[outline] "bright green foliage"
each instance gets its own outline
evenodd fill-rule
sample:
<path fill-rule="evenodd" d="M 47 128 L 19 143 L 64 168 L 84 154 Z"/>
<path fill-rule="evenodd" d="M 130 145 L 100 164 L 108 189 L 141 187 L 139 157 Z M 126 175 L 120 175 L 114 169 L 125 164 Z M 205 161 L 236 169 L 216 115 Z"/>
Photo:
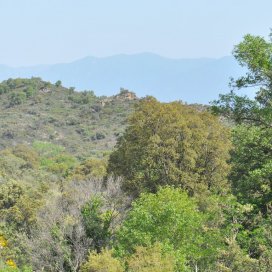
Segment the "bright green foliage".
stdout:
<path fill-rule="evenodd" d="M 160 243 L 156 243 L 152 246 L 146 247 L 141 246 L 137 246 L 134 254 L 129 257 L 127 262 L 128 270 L 130 272 L 175 272 L 175 260 L 173 252 L 171 253 L 167 252 L 163 252 L 163 247 Z"/>
<path fill-rule="evenodd" d="M 181 268 L 186 264 L 193 264 L 197 263 L 202 259 L 202 263 L 205 262 L 203 259 L 208 259 L 216 253 L 217 245 L 212 242 L 212 235 L 210 235 L 209 230 L 204 231 L 203 227 L 205 220 L 205 215 L 198 211 L 196 205 L 193 200 L 188 197 L 187 194 L 178 189 L 174 189 L 170 187 L 166 187 L 159 190 L 157 194 L 143 194 L 132 204 L 132 208 L 117 235 L 117 250 L 121 255 L 132 254 L 137 246 L 150 246 L 157 242 L 162 243 L 165 250 L 169 249 L 174 250 L 175 259 Z"/>
<path fill-rule="evenodd" d="M 112 257 L 112 252 L 109 250 L 102 250 L 102 251 L 99 255 L 95 252 L 91 252 L 89 256 L 88 261 L 84 264 L 82 266 L 80 270 L 82 272 L 123 272 L 125 271 L 121 263 L 118 259 Z"/>
<path fill-rule="evenodd" d="M 56 145 L 52 143 L 48 142 L 35 141 L 34 143 L 33 141 L 33 147 L 41 156 L 48 157 L 52 157 L 56 156 L 65 151 L 65 148 L 61 146 Z"/>
<path fill-rule="evenodd" d="M 42 168 L 47 170 L 56 174 L 62 175 L 64 176 L 68 174 L 68 171 L 76 165 L 77 161 L 74 157 L 66 152 L 65 153 L 65 148 L 48 142 L 41 142 L 35 141 L 33 144 L 34 149 L 38 152 L 41 158 L 40 159 L 40 163 Z"/>
<path fill-rule="evenodd" d="M 158 186 L 169 185 L 174 185 L 182 188 L 193 194 L 208 191 L 219 192 L 226 191 L 228 187 L 226 179 L 229 169 L 227 162 L 229 157 L 230 141 L 228 131 L 215 117 L 204 111 L 198 111 L 191 107 L 182 104 L 178 102 L 168 103 L 161 103 L 152 98 L 143 99 L 137 106 L 129 121 L 129 125 L 124 134 L 119 140 L 115 150 L 110 157 L 108 171 L 116 176 L 120 176 L 124 177 L 124 189 L 135 195 L 145 191 L 156 192 Z"/>

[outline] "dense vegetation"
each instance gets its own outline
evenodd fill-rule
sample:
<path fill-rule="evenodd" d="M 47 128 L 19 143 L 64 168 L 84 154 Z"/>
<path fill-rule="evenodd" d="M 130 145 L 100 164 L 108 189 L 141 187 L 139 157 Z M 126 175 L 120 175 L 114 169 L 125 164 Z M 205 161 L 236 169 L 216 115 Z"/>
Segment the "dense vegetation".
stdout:
<path fill-rule="evenodd" d="M 59 81 L 53 85 L 36 78 L 8 80 L 0 84 L 1 112 L 0 193 L 0 271 L 18 271 L 149 272 L 209 271 L 230 272 L 272 271 L 272 134 L 272 43 L 258 36 L 246 35 L 243 41 L 234 48 L 234 55 L 239 63 L 249 69 L 247 75 L 231 82 L 233 89 L 229 94 L 223 95 L 209 107 L 200 107 L 184 104 L 180 102 L 162 103 L 151 97 L 136 99 L 133 94 L 125 90 L 115 97 L 107 98 L 96 97 L 92 92 L 77 93 L 72 89 L 64 89 Z M 254 100 L 236 95 L 235 89 L 253 86 L 261 87 Z"/>

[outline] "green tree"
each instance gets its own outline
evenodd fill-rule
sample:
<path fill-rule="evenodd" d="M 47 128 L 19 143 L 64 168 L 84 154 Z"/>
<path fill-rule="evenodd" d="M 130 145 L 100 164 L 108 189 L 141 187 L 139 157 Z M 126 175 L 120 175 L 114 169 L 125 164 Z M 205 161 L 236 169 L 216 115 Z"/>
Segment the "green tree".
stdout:
<path fill-rule="evenodd" d="M 233 191 L 238 196 L 238 200 L 244 203 L 249 203 L 257 207 L 257 210 L 265 214 L 266 214 L 272 211 L 272 186 L 271 182 L 272 172 L 272 162 L 271 158 L 272 150 L 272 130 L 265 129 L 265 130 L 258 126 L 246 127 L 248 126 L 240 126 L 234 129 L 233 138 L 234 148 L 232 156 L 232 164 L 233 166 L 230 177 L 233 185 Z"/>
<path fill-rule="evenodd" d="M 239 64 L 247 69 L 246 75 L 241 77 L 236 80 L 232 79 L 230 85 L 233 89 L 229 94 L 221 95 L 219 100 L 214 102 L 213 110 L 217 113 L 222 114 L 232 119 L 239 124 L 244 123 L 252 125 L 256 125 L 264 127 L 271 128 L 272 112 L 272 43 L 271 39 L 268 41 L 261 37 L 248 34 L 244 37 L 243 41 L 234 47 L 233 54 Z M 258 88 L 255 99 L 251 99 L 246 96 L 239 96 L 233 91 L 236 89 L 247 88 L 249 87 Z M 270 38 L 272 37 L 270 33 Z"/>
<path fill-rule="evenodd" d="M 207 191 L 220 192 L 228 188 L 226 176 L 227 176 L 229 169 L 227 162 L 231 145 L 230 142 L 228 129 L 223 126 L 217 118 L 204 111 L 198 111 L 192 107 L 184 105 L 178 102 L 166 103 L 161 103 L 152 98 L 148 98 L 143 100 L 137 105 L 134 113 L 129 119 L 127 128 L 123 136 L 119 139 L 115 149 L 111 155 L 109 160 L 108 173 L 112 173 L 116 176 L 120 176 L 124 178 L 123 188 L 132 194 L 137 195 L 144 191 L 156 192 L 158 186 L 169 185 L 174 185 L 182 188 L 186 190 L 191 194 Z"/>
<path fill-rule="evenodd" d="M 271 159 L 272 151 L 272 125 L 272 41 L 267 41 L 263 38 L 258 36 L 246 35 L 241 43 L 235 46 L 233 53 L 240 65 L 245 66 L 248 71 L 246 75 L 236 80 L 232 80 L 232 87 L 240 89 L 254 86 L 259 88 L 254 99 L 239 96 L 233 91 L 226 95 L 221 95 L 220 99 L 214 102 L 213 109 L 216 113 L 222 114 L 240 125 L 234 129 L 233 136 L 234 149 L 232 153 L 232 160 L 233 168 L 230 176 L 233 186 L 234 193 L 238 196 L 238 200 L 244 203 L 251 203 L 261 212 L 267 214 L 268 210 L 271 210 L 272 194 L 271 175 L 272 177 L 272 163 Z"/>
<path fill-rule="evenodd" d="M 110 228 L 114 213 L 114 212 L 109 210 L 105 211 L 102 210 L 103 206 L 103 201 L 101 197 L 93 197 L 90 201 L 85 204 L 82 209 L 82 213 L 83 221 L 85 228 L 87 236 L 92 239 L 92 244 L 93 248 L 99 252 L 101 249 L 107 245 L 111 236 Z"/>
<path fill-rule="evenodd" d="M 62 85 L 62 83 L 59 79 L 57 82 L 56 80 L 55 86 L 57 87 L 61 87 Z"/>
<path fill-rule="evenodd" d="M 241 43 L 235 46 L 233 53 L 239 64 L 247 68 L 246 75 L 231 81 L 232 90 L 229 94 L 220 96 L 220 99 L 213 103 L 213 109 L 215 113 L 222 114 L 239 125 L 233 128 L 233 143 L 234 147 L 231 158 L 232 168 L 230 175 L 233 193 L 237 196 L 238 201 L 244 204 L 250 204 L 253 208 L 241 224 L 242 226 L 241 230 L 237 235 L 237 240 L 240 246 L 252 257 L 259 258 L 260 264 L 260 271 L 270 271 L 262 268 L 266 262 L 269 266 L 269 255 L 272 247 L 271 232 L 272 196 L 272 162 L 271 158 L 272 154 L 272 67 L 272 40 L 267 41 L 263 37 L 246 35 Z M 251 99 L 246 96 L 240 96 L 235 93 L 235 89 L 247 88 L 249 87 L 256 88 L 256 94 L 254 99 Z"/>
<path fill-rule="evenodd" d="M 197 210 L 197 206 L 193 199 L 189 198 L 186 193 L 178 189 L 168 187 L 159 189 L 158 194 L 144 193 L 132 204 L 132 208 L 122 226 L 117 234 L 117 241 L 116 250 L 122 256 L 133 254 L 137 246 L 151 246 L 158 242 L 162 244 L 164 249 L 174 253 L 175 261 L 178 265 L 179 269 L 191 266 L 194 268 L 201 264 L 204 268 L 215 255 L 221 240 L 217 236 L 213 236 L 213 231 L 205 228 L 205 215 Z"/>

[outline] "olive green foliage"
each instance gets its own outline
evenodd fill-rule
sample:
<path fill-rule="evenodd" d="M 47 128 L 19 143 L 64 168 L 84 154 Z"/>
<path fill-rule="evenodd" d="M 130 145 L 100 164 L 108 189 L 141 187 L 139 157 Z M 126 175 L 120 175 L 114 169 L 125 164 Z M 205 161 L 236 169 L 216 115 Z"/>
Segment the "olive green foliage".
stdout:
<path fill-rule="evenodd" d="M 272 270 L 272 253 L 271 249 L 269 250 L 264 252 L 261 256 L 259 260 L 259 271 L 263 272 L 270 271 Z"/>
<path fill-rule="evenodd" d="M 36 190 L 32 190 L 22 183 L 14 181 L 9 181 L 0 187 L 0 212 L 1 218 L 5 220 L 9 226 L 13 226 L 17 230 L 23 230 L 27 233 L 29 233 L 30 229 L 35 222 L 35 213 L 41 204 L 40 194 Z"/>
<path fill-rule="evenodd" d="M 251 272 L 262 271 L 257 269 L 260 267 L 258 265 L 258 261 L 255 259 L 250 258 L 248 255 L 244 254 L 244 253 L 236 242 L 232 242 L 228 247 L 227 250 L 224 250 L 220 252 L 221 255 L 218 262 L 216 267 L 216 271 L 221 272 L 233 272 L 231 271 L 240 272 Z"/>
<path fill-rule="evenodd" d="M 40 207 L 37 219 L 36 227 L 32 229 L 30 237 L 27 240 L 26 255 L 29 262 L 35 271 L 43 270 L 48 271 L 69 272 L 78 271 L 81 264 L 85 262 L 88 252 L 97 249 L 101 250 L 102 245 L 108 246 L 111 239 L 110 235 L 114 234 L 116 228 L 118 228 L 120 223 L 120 214 L 123 209 L 125 198 L 119 188 L 117 181 L 111 179 L 104 181 L 98 178 L 89 178 L 88 180 L 72 181 L 66 180 L 58 184 L 53 183 L 48 191 L 44 196 L 45 200 L 44 205 Z"/>
<path fill-rule="evenodd" d="M 75 179 L 85 179 L 89 177 L 102 177 L 106 176 L 106 173 L 107 161 L 102 159 L 90 158 L 92 159 L 88 159 L 80 164 L 80 165 L 76 167 L 72 175 L 72 178 Z"/>
<path fill-rule="evenodd" d="M 112 173 L 116 176 L 122 176 L 124 179 L 124 189 L 133 194 L 137 195 L 144 191 L 156 192 L 158 186 L 169 185 L 174 185 L 182 188 L 192 194 L 208 191 L 219 192 L 228 190 L 227 177 L 229 166 L 227 162 L 231 145 L 230 142 L 228 129 L 223 126 L 216 117 L 204 111 L 198 111 L 191 107 L 178 102 L 168 103 L 161 103 L 152 98 L 146 98 L 136 105 L 135 111 L 130 118 L 128 126 L 123 136 L 119 139 L 115 150 L 111 155 L 109 161 L 108 173 Z"/>
<path fill-rule="evenodd" d="M 105 175 L 107 162 L 105 158 L 113 146 L 116 138 L 122 131 L 125 125 L 124 121 L 136 100 L 128 100 L 120 95 L 107 98 L 96 97 L 93 92 L 78 93 L 64 88 L 59 83 L 53 85 L 38 78 L 31 79 L 10 79 L 0 84 L 1 135 L 0 140 L 0 236 L 5 238 L 8 246 L 0 250 L 0 259 L 6 269 L 15 269 L 16 265 L 21 272 L 26 264 L 32 266 L 35 271 L 43 270 L 52 271 L 77 271 L 86 256 L 89 249 L 100 247 L 100 241 L 104 241 L 103 245 L 109 241 L 109 236 L 104 237 L 105 232 L 110 234 L 124 215 L 119 215 L 118 208 L 127 199 L 118 197 L 119 187 L 115 181 L 113 186 L 99 178 Z M 93 211 L 84 217 L 82 211 L 86 211 L 97 193 L 103 200 L 98 211 Z M 109 228 L 100 234 L 100 240 L 96 234 L 103 228 L 98 224 L 92 229 L 91 225 L 94 218 Z"/>
<path fill-rule="evenodd" d="M 170 255 L 169 252 L 164 252 L 161 243 L 155 243 L 155 245 L 147 247 L 140 246 L 136 246 L 135 253 L 128 257 L 128 258 L 121 261 L 115 257 L 111 250 L 103 249 L 99 254 L 94 251 L 90 253 L 88 260 L 85 264 L 82 265 L 80 271 L 85 272 L 101 272 L 105 271 L 110 272 L 126 272 L 124 271 L 133 272 L 175 272 L 175 261 L 173 255 Z"/>
<path fill-rule="evenodd" d="M 174 272 L 175 270 L 175 260 L 172 251 L 172 254 L 163 251 L 163 247 L 160 243 L 156 243 L 152 246 L 146 247 L 141 246 L 137 246 L 134 254 L 129 257 L 127 261 L 128 271 L 133 272 Z"/>
<path fill-rule="evenodd" d="M 1 184 L 0 189 L 0 232 L 7 241 L 7 245 L 4 250 L 0 250 L 0 260 L 13 260 L 21 270 L 24 265 L 29 264 L 28 249 L 28 244 L 27 240 L 31 238 L 33 230 L 38 226 L 38 214 L 40 210 L 45 204 L 45 199 L 47 194 L 48 188 L 52 186 L 59 178 L 59 174 L 52 173 L 42 167 L 41 164 L 42 159 L 39 154 L 33 147 L 26 145 L 18 145 L 10 149 L 1 150 L 0 163 L 0 180 Z"/>
<path fill-rule="evenodd" d="M 13 147 L 12 152 L 16 157 L 21 158 L 26 161 L 27 164 L 23 167 L 27 167 L 31 168 L 36 169 L 39 167 L 39 161 L 40 159 L 38 153 L 32 148 L 26 145 L 20 144 L 21 145 L 17 145 L 14 149 Z"/>
<path fill-rule="evenodd" d="M 109 250 L 102 250 L 102 251 L 99 255 L 95 252 L 91 252 L 89 256 L 88 261 L 81 267 L 80 271 L 83 272 L 123 272 L 125 271 L 120 261 L 112 256 L 112 252 Z"/>

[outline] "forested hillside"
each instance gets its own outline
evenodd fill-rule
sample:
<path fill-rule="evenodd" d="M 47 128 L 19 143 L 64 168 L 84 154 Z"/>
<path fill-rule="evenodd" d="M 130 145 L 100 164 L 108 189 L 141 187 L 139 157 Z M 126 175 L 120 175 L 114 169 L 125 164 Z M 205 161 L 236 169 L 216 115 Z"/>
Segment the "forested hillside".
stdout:
<path fill-rule="evenodd" d="M 132 92 L 122 89 L 118 95 L 111 97 L 96 97 L 93 92 L 76 93 L 73 88 L 64 89 L 59 81 L 54 84 L 42 81 L 38 78 L 7 80 L 0 85 L 0 129 L 1 137 L 0 160 L 0 271 L 19 272 L 45 271 L 54 272 L 255 272 L 272 272 L 272 58 L 272 43 L 259 36 L 246 35 L 241 43 L 235 46 L 233 52 L 237 62 L 248 70 L 245 76 L 230 81 L 231 91 L 212 103 L 211 107 L 192 105 L 180 102 L 162 103 L 150 96 L 138 100 Z M 254 99 L 237 95 L 235 90 L 254 86 L 259 88 Z"/>

